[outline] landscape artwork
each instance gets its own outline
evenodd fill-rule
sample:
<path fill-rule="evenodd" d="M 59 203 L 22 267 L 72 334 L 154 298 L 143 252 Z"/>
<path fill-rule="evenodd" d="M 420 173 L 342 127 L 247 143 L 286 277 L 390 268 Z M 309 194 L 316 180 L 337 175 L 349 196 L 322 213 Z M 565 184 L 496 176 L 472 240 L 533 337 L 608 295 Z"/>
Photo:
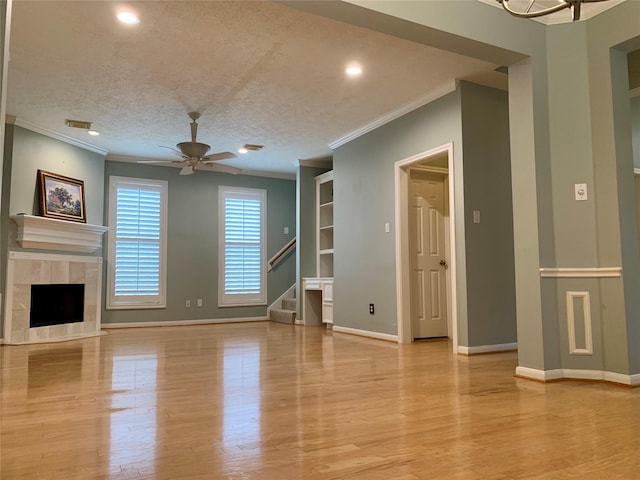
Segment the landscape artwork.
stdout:
<path fill-rule="evenodd" d="M 86 222 L 84 188 L 84 181 L 49 172 L 38 170 L 38 188 L 40 208 L 40 215 L 46 217 L 81 222 Z"/>

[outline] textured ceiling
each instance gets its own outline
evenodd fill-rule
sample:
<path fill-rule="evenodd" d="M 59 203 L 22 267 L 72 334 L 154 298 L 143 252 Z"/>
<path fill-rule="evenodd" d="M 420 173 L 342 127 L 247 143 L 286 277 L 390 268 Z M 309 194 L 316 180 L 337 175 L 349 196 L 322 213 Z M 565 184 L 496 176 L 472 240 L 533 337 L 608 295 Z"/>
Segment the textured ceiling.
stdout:
<path fill-rule="evenodd" d="M 428 95 L 454 78 L 463 78 L 491 71 L 497 66 L 268 2 L 232 1 L 148 1 L 127 4 L 138 12 L 141 22 L 136 26 L 124 26 L 114 19 L 119 3 L 112 1 L 50 1 L 14 1 L 11 36 L 7 112 L 23 121 L 89 143 L 108 152 L 107 159 L 173 159 L 160 145 L 171 146 L 190 139 L 188 111 L 202 112 L 197 140 L 212 145 L 212 151 L 235 151 L 244 143 L 265 145 L 265 149 L 223 162 L 248 170 L 287 174 L 294 173 L 296 160 L 330 156 L 328 144 L 397 109 Z M 91 121 L 102 136 L 94 138 L 64 125 L 67 118 Z M 344 70 L 347 62 L 359 61 L 365 73 L 358 79 L 345 78 Z"/>

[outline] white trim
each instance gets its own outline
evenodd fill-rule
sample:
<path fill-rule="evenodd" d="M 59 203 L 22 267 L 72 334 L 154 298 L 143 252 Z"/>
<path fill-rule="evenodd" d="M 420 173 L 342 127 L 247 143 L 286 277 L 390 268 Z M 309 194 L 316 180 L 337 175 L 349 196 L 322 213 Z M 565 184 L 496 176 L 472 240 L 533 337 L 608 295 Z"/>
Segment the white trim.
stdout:
<path fill-rule="evenodd" d="M 603 379 L 610 382 L 619 383 L 627 385 L 634 386 L 640 385 L 640 374 L 631 375 L 621 374 L 613 372 L 608 372 L 604 371 L 603 374 Z"/>
<path fill-rule="evenodd" d="M 109 178 L 109 193 L 108 216 L 109 229 L 108 234 L 106 304 L 106 310 L 137 309 L 154 309 L 166 307 L 167 266 L 168 218 L 168 182 L 165 180 L 147 179 L 130 177 L 113 176 Z M 115 275 L 117 232 L 116 226 L 117 220 L 117 197 L 118 189 L 125 185 L 129 185 L 133 188 L 138 185 L 141 190 L 158 190 L 160 194 L 160 227 L 159 250 L 159 286 L 157 295 L 135 296 L 137 295 L 115 296 Z"/>
<path fill-rule="evenodd" d="M 9 251 L 8 258 L 11 260 L 29 260 L 52 261 L 64 261 L 88 263 L 94 263 L 101 264 L 103 261 L 102 257 L 92 256 L 70 255 L 64 254 L 18 251 Z"/>
<path fill-rule="evenodd" d="M 211 324 L 240 323 L 268 321 L 269 320 L 265 315 L 264 317 L 246 317 L 234 318 L 212 319 L 187 320 L 169 321 L 143 322 L 112 323 L 102 324 L 103 329 L 137 328 L 146 327 L 184 326 Z"/>
<path fill-rule="evenodd" d="M 562 369 L 549 370 L 547 371 L 525 367 L 518 366 L 516 367 L 515 376 L 520 377 L 527 378 L 540 381 L 547 381 L 559 379 L 563 378 Z"/>
<path fill-rule="evenodd" d="M 332 328 L 334 332 L 349 334 L 371 338 L 388 341 L 398 342 L 398 335 L 388 334 L 358 329 L 347 327 L 339 326 L 334 324 Z"/>
<path fill-rule="evenodd" d="M 469 355 L 489 353 L 511 351 L 517 350 L 518 346 L 517 341 L 512 343 L 498 344 L 489 345 L 473 346 L 468 347 L 466 346 L 458 346 L 458 354 Z"/>
<path fill-rule="evenodd" d="M 630 98 L 640 97 L 640 87 L 636 87 L 636 88 L 630 90 L 629 93 Z"/>
<path fill-rule="evenodd" d="M 65 251 L 87 253 L 93 253 L 102 247 L 103 234 L 110 228 L 103 226 L 29 215 L 9 215 L 18 227 L 16 240 L 22 248 Z"/>
<path fill-rule="evenodd" d="M 74 138 L 60 133 L 50 129 L 28 121 L 20 119 L 12 115 L 6 115 L 6 123 L 15 125 L 40 134 L 86 150 L 106 156 L 109 151 L 104 149 L 83 141 Z"/>
<path fill-rule="evenodd" d="M 448 159 L 448 172 L 447 181 L 449 197 L 449 235 L 450 253 L 448 275 L 448 289 L 451 293 L 448 299 L 449 316 L 452 335 L 453 352 L 458 353 L 456 271 L 456 219 L 455 186 L 456 176 L 461 180 L 462 172 L 455 172 L 453 143 L 449 143 L 396 162 L 394 166 L 395 220 L 395 246 L 397 314 L 398 336 L 400 343 L 411 343 L 413 339 L 412 335 L 410 297 L 406 292 L 410 292 L 410 276 L 408 212 L 408 195 L 409 167 L 422 162 L 432 157 L 442 156 L 446 152 Z"/>
<path fill-rule="evenodd" d="M 566 291 L 566 298 L 567 320 L 569 339 L 569 351 L 571 355 L 593 355 L 592 332 L 591 312 L 590 303 L 590 293 L 587 291 L 582 292 L 576 291 Z M 574 299 L 582 298 L 585 341 L 585 348 L 576 348 L 576 341 Z"/>
<path fill-rule="evenodd" d="M 267 191 L 263 189 L 218 185 L 218 266 L 218 307 L 256 306 L 267 305 L 267 264 L 266 260 L 267 240 Z M 248 200 L 259 200 L 260 208 L 260 258 L 259 262 L 260 274 L 260 292 L 254 293 L 225 294 L 225 271 L 226 259 L 225 255 L 226 239 L 226 224 L 225 207 L 227 198 Z"/>
<path fill-rule="evenodd" d="M 622 267 L 590 267 L 588 268 L 539 268 L 540 276 L 544 278 L 617 278 L 622 276 Z"/>
<path fill-rule="evenodd" d="M 556 369 L 547 371 L 517 366 L 515 373 L 516 376 L 545 382 L 553 380 L 566 379 L 605 381 L 615 383 L 632 386 L 640 385 L 640 374 L 630 375 L 597 370 L 565 369 Z"/>
<path fill-rule="evenodd" d="M 450 80 L 436 88 L 432 89 L 429 94 L 419 98 L 408 104 L 400 108 L 388 113 L 368 124 L 363 126 L 332 142 L 328 145 L 330 149 L 334 150 L 339 147 L 404 115 L 455 91 L 457 87 L 457 80 Z"/>

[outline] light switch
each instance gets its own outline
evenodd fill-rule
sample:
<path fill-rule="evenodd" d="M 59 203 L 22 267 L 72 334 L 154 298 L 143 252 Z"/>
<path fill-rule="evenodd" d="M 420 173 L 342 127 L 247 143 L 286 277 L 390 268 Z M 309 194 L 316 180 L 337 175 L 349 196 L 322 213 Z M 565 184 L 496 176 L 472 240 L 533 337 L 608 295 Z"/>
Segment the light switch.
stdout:
<path fill-rule="evenodd" d="M 575 184 L 575 200 L 580 201 L 584 201 L 588 199 L 587 192 L 587 184 Z"/>
<path fill-rule="evenodd" d="M 473 210 L 473 223 L 479 224 L 480 222 L 480 211 L 478 210 Z"/>
<path fill-rule="evenodd" d="M 284 227 L 284 234 L 287 235 L 289 234 L 289 227 Z"/>
<path fill-rule="evenodd" d="M 390 233 L 390 223 L 386 222 L 384 227 L 385 229 L 385 233 Z"/>

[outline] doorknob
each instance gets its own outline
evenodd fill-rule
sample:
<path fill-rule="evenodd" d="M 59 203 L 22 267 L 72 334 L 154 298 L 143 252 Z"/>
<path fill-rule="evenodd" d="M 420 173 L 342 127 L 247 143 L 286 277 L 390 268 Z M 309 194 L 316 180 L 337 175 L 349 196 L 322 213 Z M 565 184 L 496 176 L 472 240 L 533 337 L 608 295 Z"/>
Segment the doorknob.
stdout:
<path fill-rule="evenodd" d="M 446 268 L 447 266 L 447 264 L 446 259 L 445 261 L 444 259 L 439 262 L 439 263 L 441 266 Z"/>

